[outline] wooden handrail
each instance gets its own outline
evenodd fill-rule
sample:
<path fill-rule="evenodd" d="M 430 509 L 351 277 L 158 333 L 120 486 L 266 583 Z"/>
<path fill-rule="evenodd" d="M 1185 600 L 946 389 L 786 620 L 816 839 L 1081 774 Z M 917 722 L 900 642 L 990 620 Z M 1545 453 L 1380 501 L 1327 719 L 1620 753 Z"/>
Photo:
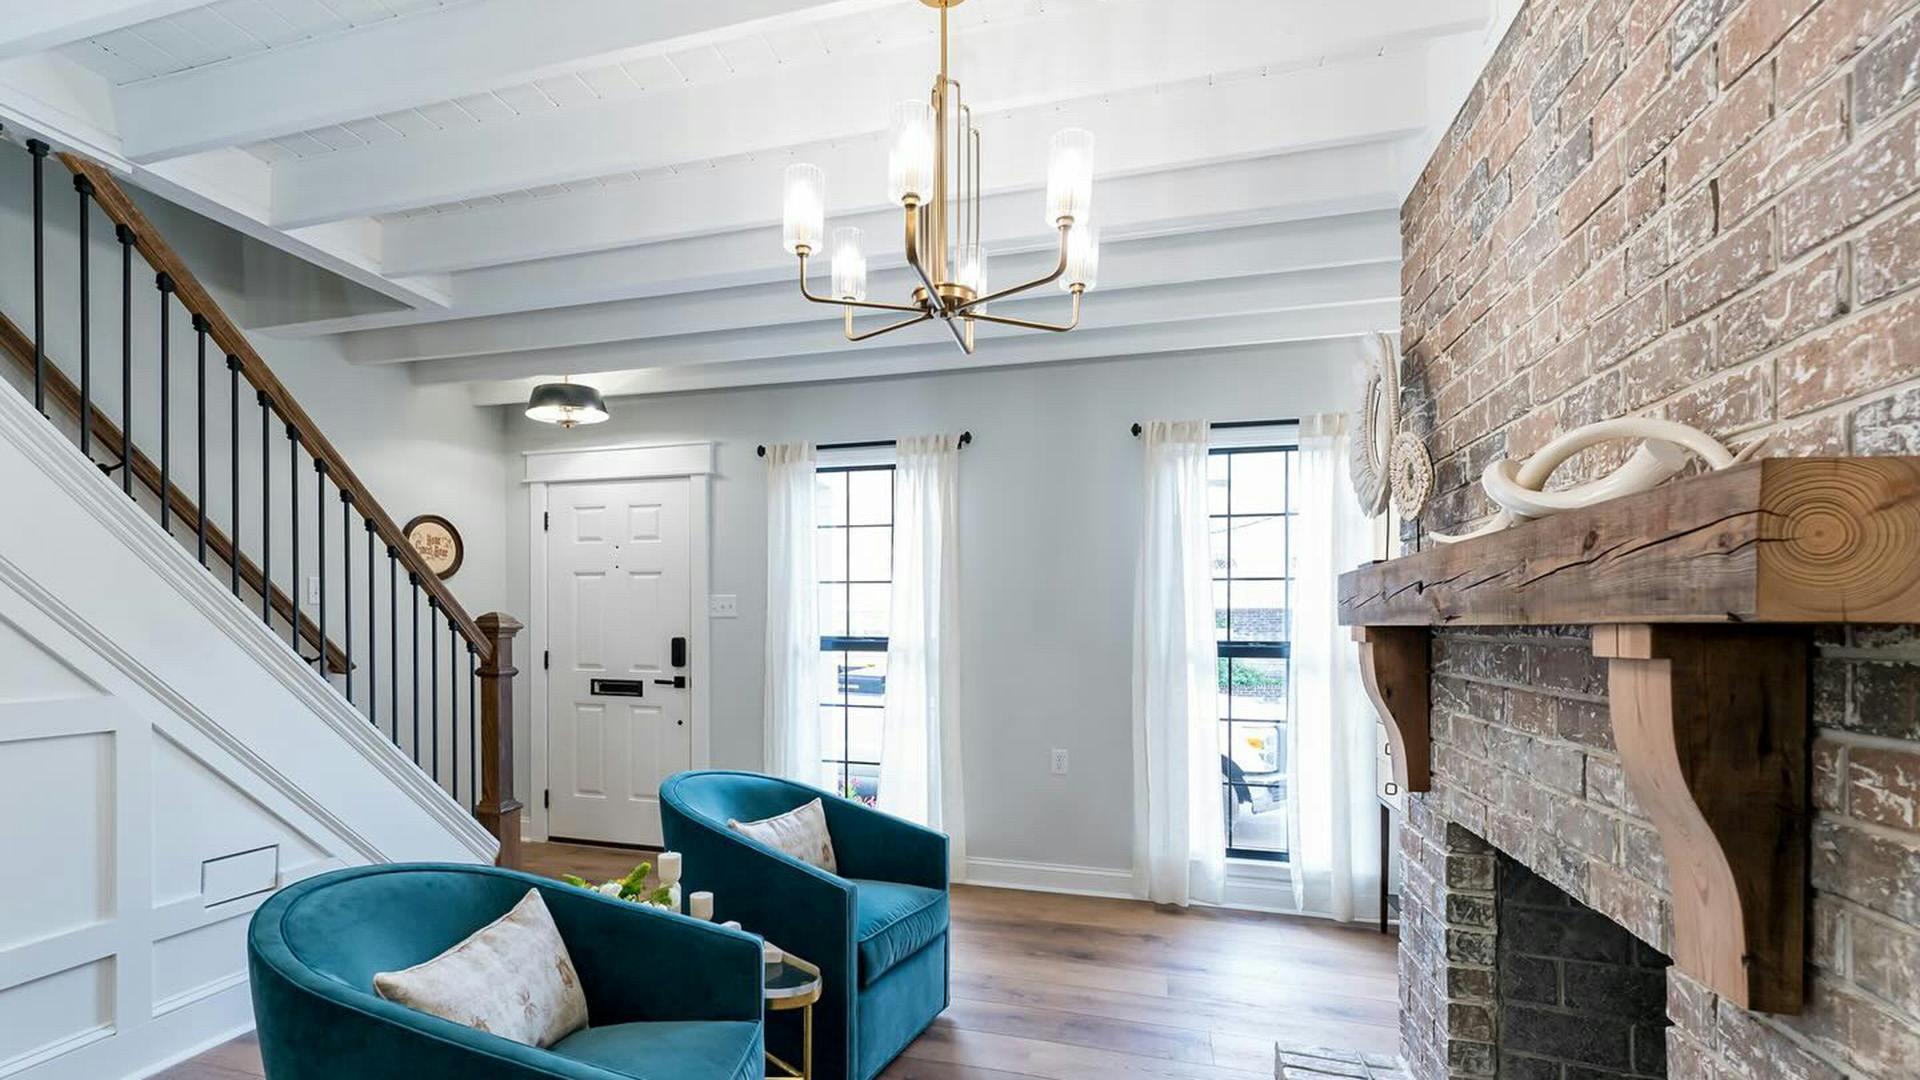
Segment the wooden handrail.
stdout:
<path fill-rule="evenodd" d="M 242 375 L 252 387 L 265 396 L 278 416 L 298 434 L 302 444 L 312 456 L 325 464 L 329 478 L 352 498 L 356 507 L 433 598 L 485 664 L 492 659 L 493 642 L 427 564 L 334 447 L 261 358 L 239 327 L 231 320 L 103 165 L 70 151 L 57 155 L 70 171 L 92 182 L 94 200 L 109 220 L 133 231 L 135 246 L 154 270 L 170 275 L 184 309 L 207 320 L 210 338 L 227 354 L 237 357 Z"/>
<path fill-rule="evenodd" d="M 200 510 L 194 501 L 177 485 L 163 482 L 161 471 L 137 446 L 128 451 L 121 429 L 98 407 L 90 406 L 92 436 L 107 452 L 121 459 L 143 486 L 168 503 L 176 520 L 197 521 Z M 265 580 L 257 564 L 235 548 L 227 534 L 209 519 L 207 526 L 207 548 L 221 561 L 233 566 L 237 557 L 239 576 L 256 594 L 267 596 L 272 611 L 291 623 L 297 616 L 300 638 L 318 650 L 322 639 L 316 623 L 304 614 L 297 614 L 289 596 Z M 5 315 L 0 313 L 0 347 L 30 379 L 34 370 L 33 340 Z M 81 394 L 74 384 L 50 358 L 44 368 L 46 394 L 78 422 L 81 418 Z M 341 648 L 330 639 L 325 644 L 328 667 L 334 673 L 346 673 L 350 661 Z"/>

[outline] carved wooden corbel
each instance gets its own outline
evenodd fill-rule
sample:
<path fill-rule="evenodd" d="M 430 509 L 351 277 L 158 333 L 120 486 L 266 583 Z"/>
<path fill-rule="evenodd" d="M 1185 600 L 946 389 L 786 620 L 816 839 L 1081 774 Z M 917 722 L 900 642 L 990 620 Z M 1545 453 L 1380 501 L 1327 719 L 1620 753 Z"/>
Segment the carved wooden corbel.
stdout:
<path fill-rule="evenodd" d="M 1804 630 L 1697 624 L 1624 624 L 1593 627 L 1593 653 L 1608 660 L 1613 731 L 1633 792 L 1657 827 L 1668 864 L 1673 902 L 1673 955 L 1678 967 L 1736 1005 L 1765 1012 L 1797 1012 L 1802 1004 L 1808 832 L 1808 686 L 1810 642 Z"/>
<path fill-rule="evenodd" d="M 1391 744 L 1396 782 L 1402 791 L 1423 792 L 1430 790 L 1431 739 L 1430 734 L 1430 633 L 1426 627 L 1382 626 L 1354 626 L 1353 637 L 1358 644 L 1360 668 L 1366 691 L 1383 721 Z"/>

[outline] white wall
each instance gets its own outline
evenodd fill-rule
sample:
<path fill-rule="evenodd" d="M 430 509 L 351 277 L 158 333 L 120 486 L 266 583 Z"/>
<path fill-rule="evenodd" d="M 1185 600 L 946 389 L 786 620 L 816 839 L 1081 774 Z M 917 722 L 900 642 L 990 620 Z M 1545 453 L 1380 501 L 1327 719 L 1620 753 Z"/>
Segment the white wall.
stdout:
<path fill-rule="evenodd" d="M 1131 609 L 1139 517 L 1140 451 L 1128 428 L 1136 420 L 1196 417 L 1218 420 L 1281 418 L 1349 408 L 1358 394 L 1361 343 L 1349 339 L 1220 354 L 997 369 L 894 379 L 614 400 L 608 424 L 567 432 L 512 416 L 510 438 L 515 450 L 711 440 L 719 444 L 712 513 L 712 590 L 739 596 L 739 618 L 712 620 L 712 756 L 718 767 L 758 768 L 761 762 L 765 567 L 765 495 L 757 443 L 780 441 L 834 442 L 970 429 L 975 442 L 963 451 L 961 485 L 964 735 L 970 856 L 1124 871 L 1131 862 Z M 528 613 L 526 492 L 516 481 L 510 491 L 508 610 Z M 540 794 L 528 781 L 527 702 L 522 694 L 515 721 L 521 791 L 531 804 Z M 1055 747 L 1070 751 L 1070 774 L 1049 776 L 1048 753 Z M 1012 340 L 983 348 L 1019 348 Z"/>

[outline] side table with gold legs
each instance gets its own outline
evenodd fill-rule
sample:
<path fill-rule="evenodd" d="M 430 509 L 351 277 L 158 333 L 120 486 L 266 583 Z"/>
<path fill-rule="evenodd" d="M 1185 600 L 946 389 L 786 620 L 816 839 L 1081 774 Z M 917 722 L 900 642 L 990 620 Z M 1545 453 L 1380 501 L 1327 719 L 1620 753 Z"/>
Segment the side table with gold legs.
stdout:
<path fill-rule="evenodd" d="M 802 1050 L 798 1066 L 781 1059 L 769 1048 L 766 1052 L 769 1080 L 812 1080 L 813 1007 L 822 995 L 822 980 L 818 967 L 790 954 L 784 954 L 781 960 L 767 964 L 764 972 L 766 1009 L 770 1011 L 802 1010 Z"/>

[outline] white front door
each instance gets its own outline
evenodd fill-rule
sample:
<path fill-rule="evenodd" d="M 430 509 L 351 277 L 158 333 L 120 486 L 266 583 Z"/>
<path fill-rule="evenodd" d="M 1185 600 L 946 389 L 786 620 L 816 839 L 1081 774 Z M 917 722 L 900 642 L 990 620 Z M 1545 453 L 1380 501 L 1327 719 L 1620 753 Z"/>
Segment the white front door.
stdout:
<path fill-rule="evenodd" d="M 550 489 L 547 535 L 549 656 L 549 833 L 552 837 L 647 845 L 662 843 L 657 793 L 662 779 L 691 766 L 690 649 L 693 611 L 690 581 L 690 480 L 678 478 L 554 485 Z"/>

